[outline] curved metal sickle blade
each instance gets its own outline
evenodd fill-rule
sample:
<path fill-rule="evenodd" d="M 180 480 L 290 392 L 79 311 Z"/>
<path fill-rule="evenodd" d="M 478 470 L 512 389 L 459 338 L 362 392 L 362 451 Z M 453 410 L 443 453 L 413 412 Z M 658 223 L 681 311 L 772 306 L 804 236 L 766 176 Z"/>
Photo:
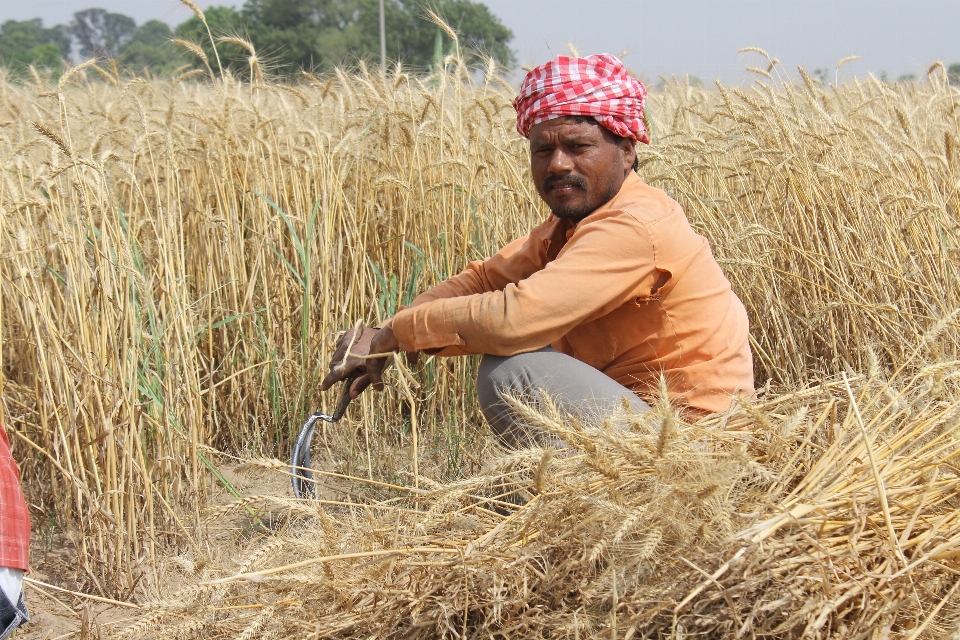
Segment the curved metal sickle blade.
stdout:
<path fill-rule="evenodd" d="M 334 423 L 340 420 L 344 414 L 351 400 L 350 393 L 350 387 L 358 376 L 354 375 L 345 379 L 339 400 L 333 416 L 320 413 L 315 413 L 308 417 L 300 431 L 294 445 L 291 462 L 291 480 L 294 494 L 297 499 L 316 498 L 316 492 L 313 473 L 311 469 L 311 461 L 310 448 L 316 425 L 318 420 Z"/>
<path fill-rule="evenodd" d="M 304 424 L 299 433 L 294 446 L 291 465 L 293 493 L 297 499 L 316 498 L 316 491 L 313 481 L 313 474 L 310 469 L 311 465 L 310 449 L 316 423 L 318 419 L 330 418 L 323 414 L 315 413 L 310 416 Z"/>

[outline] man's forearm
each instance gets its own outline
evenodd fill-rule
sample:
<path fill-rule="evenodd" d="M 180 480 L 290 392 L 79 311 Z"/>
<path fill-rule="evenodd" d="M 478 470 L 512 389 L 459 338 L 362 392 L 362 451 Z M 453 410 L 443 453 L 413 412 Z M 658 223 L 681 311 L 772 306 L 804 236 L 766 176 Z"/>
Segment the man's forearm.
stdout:
<path fill-rule="evenodd" d="M 546 259 L 543 241 L 543 229 L 550 231 L 553 223 L 544 223 L 533 232 L 542 231 L 536 238 L 524 236 L 509 243 L 494 255 L 484 260 L 470 262 L 460 273 L 434 286 L 413 300 L 408 308 L 437 300 L 461 297 L 501 290 L 510 283 L 515 284 L 545 266 Z"/>
<path fill-rule="evenodd" d="M 435 300 L 453 298 L 487 292 L 483 281 L 472 264 L 466 270 L 434 286 L 418 296 L 408 305 L 401 307 L 400 311 L 406 308 L 412 308 Z M 382 329 L 390 326 L 394 318 L 390 318 L 377 325 L 376 329 Z"/>
<path fill-rule="evenodd" d="M 410 305 L 401 308 L 398 313 L 439 300 L 463 298 L 491 291 L 491 289 L 480 274 L 483 270 L 483 263 L 471 263 L 463 272 L 431 288 L 413 300 Z M 397 351 L 402 347 L 392 329 L 392 325 L 397 315 L 379 326 L 382 329 L 390 328 L 390 336 L 397 344 Z M 417 350 L 421 349 L 428 353 L 436 353 L 429 345 L 423 345 Z M 450 343 L 444 339 L 444 346 Z"/>
<path fill-rule="evenodd" d="M 467 269 L 452 277 L 437 284 L 415 298 L 408 307 L 414 307 L 434 300 L 459 297 L 485 292 L 489 290 L 480 276 L 476 267 L 472 263 Z"/>

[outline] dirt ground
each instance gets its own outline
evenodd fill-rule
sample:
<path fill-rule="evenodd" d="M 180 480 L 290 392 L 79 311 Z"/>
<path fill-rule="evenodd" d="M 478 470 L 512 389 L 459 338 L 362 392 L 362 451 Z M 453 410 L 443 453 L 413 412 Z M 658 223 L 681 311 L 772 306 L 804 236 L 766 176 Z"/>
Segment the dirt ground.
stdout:
<path fill-rule="evenodd" d="M 96 626 L 106 623 L 114 624 L 131 617 L 132 610 L 87 600 L 30 583 L 24 582 L 24 596 L 31 620 L 19 628 L 14 636 L 15 640 L 64 640 L 75 637 L 96 638 L 100 635 Z M 34 533 L 31 542 L 31 570 L 28 577 L 34 580 L 75 591 L 76 550 L 73 544 L 66 535 L 42 537 Z"/>
<path fill-rule="evenodd" d="M 110 631 L 120 629 L 137 617 L 137 609 L 103 603 L 25 582 L 25 600 L 31 619 L 15 633 L 15 640 L 66 640 L 72 638 L 93 639 L 110 636 Z M 76 547 L 68 535 L 61 533 L 42 535 L 34 531 L 31 542 L 31 568 L 28 578 L 75 592 L 83 591 L 77 581 Z M 260 469 L 239 468 L 234 464 L 226 464 L 219 467 L 220 472 L 241 496 L 266 495 L 290 497 L 292 493 L 289 476 Z M 250 518 L 239 517 L 220 520 L 205 532 L 220 540 L 248 538 L 251 534 Z M 334 478 L 325 478 L 317 484 L 318 497 L 324 499 L 343 500 L 346 496 L 355 495 L 355 487 Z M 219 485 L 214 485 L 210 493 L 209 506 L 217 506 L 233 502 L 235 497 Z M 322 459 L 323 454 L 315 451 L 314 467 L 333 469 L 332 461 Z M 175 575 L 170 573 L 163 578 L 169 581 L 163 590 L 176 592 Z M 258 521 L 270 527 L 270 514 L 259 514 Z M 231 553 L 231 549 L 225 548 L 223 553 Z"/>

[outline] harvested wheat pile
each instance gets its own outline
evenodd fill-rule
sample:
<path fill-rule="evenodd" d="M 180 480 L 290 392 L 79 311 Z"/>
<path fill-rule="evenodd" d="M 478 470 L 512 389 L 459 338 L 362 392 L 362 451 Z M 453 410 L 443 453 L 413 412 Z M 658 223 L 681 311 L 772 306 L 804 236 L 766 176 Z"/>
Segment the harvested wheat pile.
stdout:
<path fill-rule="evenodd" d="M 146 603 L 143 617 L 120 633 L 120 637 L 248 638 L 257 637 L 369 638 L 676 637 L 941 637 L 960 632 L 960 441 L 955 428 L 960 418 L 960 402 L 946 400 L 954 365 L 934 367 L 891 383 L 874 376 L 844 377 L 800 392 L 761 398 L 692 425 L 683 421 L 664 403 L 644 416 L 621 412 L 601 424 L 582 425 L 549 409 L 518 407 L 532 423 L 566 440 L 570 449 L 525 451 L 497 456 L 479 476 L 390 497 L 384 489 L 367 489 L 356 504 L 294 500 L 255 495 L 207 514 L 215 522 L 231 516 L 250 525 L 249 508 L 288 517 L 283 528 L 237 542 L 236 531 L 220 534 L 221 557 L 183 557 L 175 564 L 184 588 L 161 601 Z M 281 461 L 259 459 L 247 464 L 281 470 Z"/>

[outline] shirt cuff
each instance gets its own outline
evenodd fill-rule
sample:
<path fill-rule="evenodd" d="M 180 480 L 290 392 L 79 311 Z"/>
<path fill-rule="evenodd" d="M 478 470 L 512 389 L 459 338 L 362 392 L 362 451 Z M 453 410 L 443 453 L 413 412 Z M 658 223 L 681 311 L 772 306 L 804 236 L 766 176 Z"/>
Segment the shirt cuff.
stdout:
<path fill-rule="evenodd" d="M 399 311 L 392 319 L 392 329 L 399 343 L 401 350 L 407 352 L 442 349 L 448 347 L 465 346 L 465 342 L 459 334 L 444 327 L 430 327 L 427 317 L 430 304 L 420 305 Z"/>

